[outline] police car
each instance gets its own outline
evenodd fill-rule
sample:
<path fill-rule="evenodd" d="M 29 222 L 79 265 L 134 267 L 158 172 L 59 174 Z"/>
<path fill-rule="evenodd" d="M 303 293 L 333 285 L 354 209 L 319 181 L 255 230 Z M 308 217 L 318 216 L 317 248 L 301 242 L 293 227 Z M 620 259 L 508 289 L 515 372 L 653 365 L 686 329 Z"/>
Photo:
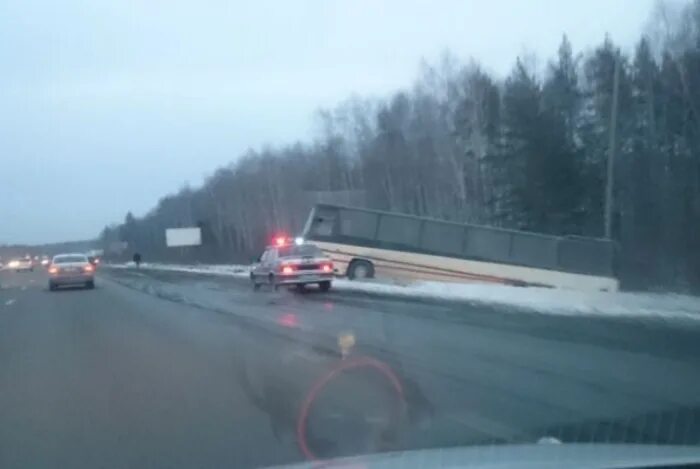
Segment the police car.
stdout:
<path fill-rule="evenodd" d="M 251 267 L 250 278 L 254 288 L 259 289 L 261 285 L 269 285 L 275 289 L 285 285 L 294 285 L 300 289 L 309 284 L 318 284 L 321 291 L 328 291 L 331 287 L 334 271 L 332 260 L 327 256 L 315 245 L 306 243 L 300 238 L 293 240 L 283 237 L 278 237 L 273 244 L 266 249 L 255 264 Z"/>

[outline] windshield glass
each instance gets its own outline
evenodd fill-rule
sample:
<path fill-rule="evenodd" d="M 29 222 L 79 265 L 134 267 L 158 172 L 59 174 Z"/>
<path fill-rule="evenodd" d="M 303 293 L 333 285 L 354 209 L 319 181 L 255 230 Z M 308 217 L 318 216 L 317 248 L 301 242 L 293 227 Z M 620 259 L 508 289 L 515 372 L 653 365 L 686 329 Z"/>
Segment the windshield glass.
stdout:
<path fill-rule="evenodd" d="M 58 256 L 54 258 L 53 262 L 54 264 L 71 263 L 80 263 L 87 262 L 87 258 L 85 256 L 75 255 L 69 255 L 67 256 Z"/>
<path fill-rule="evenodd" d="M 304 244 L 306 245 L 296 245 L 286 246 L 278 248 L 279 257 L 295 257 L 299 256 L 304 257 L 309 256 L 318 257 L 323 255 L 322 251 L 318 247 L 314 245 Z"/>
<path fill-rule="evenodd" d="M 436 466 L 418 456 L 394 457 L 395 452 L 456 449 L 508 457 L 537 442 L 578 444 L 605 457 L 614 445 L 700 452 L 700 0 L 184 0 L 0 0 L 0 468 L 258 468 L 305 462 L 316 468 L 337 457 L 384 454 L 395 467 Z M 360 458 L 349 465 L 374 466 Z"/>

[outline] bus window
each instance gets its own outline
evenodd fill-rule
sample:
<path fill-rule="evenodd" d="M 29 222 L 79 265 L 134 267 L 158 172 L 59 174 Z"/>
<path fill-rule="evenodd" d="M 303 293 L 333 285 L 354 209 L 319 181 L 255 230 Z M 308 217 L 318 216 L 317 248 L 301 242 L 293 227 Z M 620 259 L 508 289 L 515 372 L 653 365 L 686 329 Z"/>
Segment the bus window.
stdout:
<path fill-rule="evenodd" d="M 421 220 L 412 218 L 389 215 L 381 215 L 379 230 L 377 240 L 413 247 L 418 247 L 418 243 L 420 231 Z"/>
<path fill-rule="evenodd" d="M 546 237 L 519 233 L 517 236 L 513 236 L 511 246 L 511 261 L 517 264 L 525 265 L 538 266 L 552 269 L 557 267 L 557 240 Z"/>
<path fill-rule="evenodd" d="M 458 256 L 462 256 L 465 230 L 463 226 L 454 224 L 443 223 L 431 221 L 426 221 L 422 237 L 422 243 L 421 247 L 426 250 L 440 254 Z"/>
<path fill-rule="evenodd" d="M 511 235 L 509 232 L 479 227 L 471 226 L 467 228 L 467 235 L 465 251 L 468 256 L 472 256 L 477 259 L 490 260 L 498 262 L 508 262 L 510 259 L 510 251 Z"/>
<path fill-rule="evenodd" d="M 340 211 L 340 234 L 345 236 L 370 240 L 375 238 L 378 216 L 377 214 L 369 212 L 354 210 L 348 210 L 344 209 Z"/>
<path fill-rule="evenodd" d="M 319 215 L 315 215 L 312 221 L 308 235 L 312 236 L 331 236 L 333 233 L 333 229 L 335 222 L 335 215 L 317 214 Z"/>
<path fill-rule="evenodd" d="M 558 253 L 558 268 L 593 275 L 613 275 L 614 245 L 605 241 L 597 240 L 589 240 L 581 238 L 569 238 L 559 240 Z"/>

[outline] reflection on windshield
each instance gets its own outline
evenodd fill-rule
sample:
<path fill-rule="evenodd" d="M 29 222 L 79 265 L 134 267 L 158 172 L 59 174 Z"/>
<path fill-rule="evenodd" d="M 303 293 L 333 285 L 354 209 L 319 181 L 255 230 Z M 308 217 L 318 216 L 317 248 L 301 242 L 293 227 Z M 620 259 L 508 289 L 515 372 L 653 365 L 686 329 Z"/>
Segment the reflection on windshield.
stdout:
<path fill-rule="evenodd" d="M 385 452 L 453 448 L 515 449 L 519 445 L 633 445 L 700 448 L 700 0 L 276 1 L 167 1 L 0 0 L 0 363 L 0 469 L 47 467 L 253 467 Z"/>

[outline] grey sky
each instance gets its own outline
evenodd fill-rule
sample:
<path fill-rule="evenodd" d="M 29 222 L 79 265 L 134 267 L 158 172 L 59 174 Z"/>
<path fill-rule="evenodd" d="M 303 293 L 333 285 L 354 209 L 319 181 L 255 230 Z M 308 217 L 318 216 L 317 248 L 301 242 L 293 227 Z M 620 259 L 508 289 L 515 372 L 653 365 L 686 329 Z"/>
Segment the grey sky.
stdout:
<path fill-rule="evenodd" d="M 94 237 L 106 223 L 121 221 L 129 209 L 139 216 L 152 208 L 160 197 L 179 188 L 185 182 L 196 185 L 217 167 L 233 160 L 248 148 L 312 138 L 313 112 L 354 94 L 377 97 L 411 84 L 421 58 L 436 60 L 447 47 L 460 59 L 475 58 L 490 71 L 503 77 L 522 51 L 535 52 L 542 62 L 553 56 L 564 32 L 577 50 L 592 48 L 609 32 L 613 40 L 629 48 L 639 36 L 655 0 L 439 0 L 255 1 L 92 0 L 74 1 L 1 0 L 0 11 L 0 243 L 34 243 Z"/>

